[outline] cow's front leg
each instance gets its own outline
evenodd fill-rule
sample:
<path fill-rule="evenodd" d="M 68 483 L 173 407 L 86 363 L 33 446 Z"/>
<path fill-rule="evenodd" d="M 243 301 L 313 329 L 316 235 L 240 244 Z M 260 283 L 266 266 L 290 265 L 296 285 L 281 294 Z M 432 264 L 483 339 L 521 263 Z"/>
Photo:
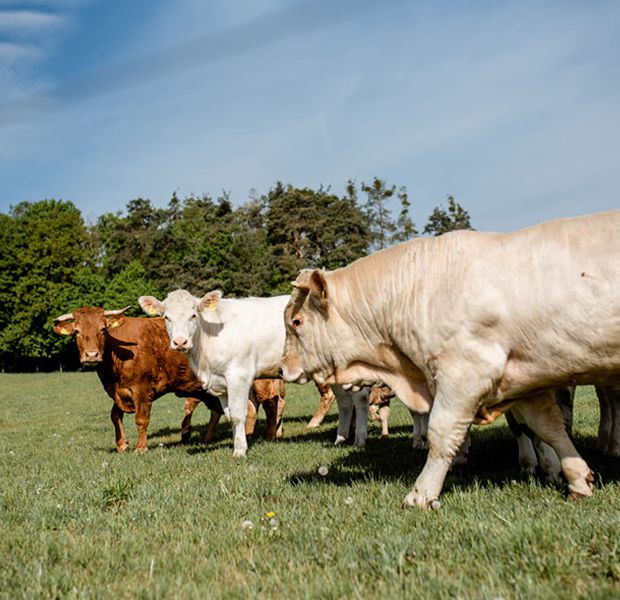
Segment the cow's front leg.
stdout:
<path fill-rule="evenodd" d="M 138 434 L 138 439 L 135 452 L 140 454 L 148 451 L 147 438 L 147 431 L 150 420 L 150 416 L 152 401 L 152 396 L 146 393 L 143 397 L 136 401 L 136 406 L 135 421 Z"/>
<path fill-rule="evenodd" d="M 416 481 L 413 490 L 405 497 L 404 506 L 433 507 L 438 500 L 446 475 L 456 454 L 463 442 L 476 413 L 477 397 L 467 402 L 461 397 L 458 402 L 453 402 L 438 388 L 429 418 L 428 437 L 429 453 L 423 469 Z"/>
<path fill-rule="evenodd" d="M 233 377 L 227 377 L 228 383 L 227 395 L 228 399 L 228 409 L 233 430 L 234 444 L 234 449 L 233 456 L 237 458 L 245 456 L 248 447 L 245 432 L 245 424 L 248 408 L 248 400 L 252 382 L 251 378 Z"/>
<path fill-rule="evenodd" d="M 116 448 L 118 453 L 123 453 L 128 449 L 128 444 L 125 435 L 123 424 L 123 411 L 114 403 L 111 412 L 111 419 L 115 430 Z"/>

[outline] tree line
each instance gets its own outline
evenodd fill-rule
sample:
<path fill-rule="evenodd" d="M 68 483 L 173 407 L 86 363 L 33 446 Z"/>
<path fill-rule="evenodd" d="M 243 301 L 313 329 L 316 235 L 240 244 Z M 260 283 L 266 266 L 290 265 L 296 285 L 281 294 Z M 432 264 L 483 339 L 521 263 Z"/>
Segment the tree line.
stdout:
<path fill-rule="evenodd" d="M 93 224 L 86 224 L 80 210 L 70 201 L 49 199 L 36 202 L 21 202 L 0 215 L 0 368 L 6 370 L 77 368 L 77 356 L 70 341 L 51 332 L 53 318 L 87 304 L 114 309 L 132 305 L 127 314 L 140 315 L 136 299 L 141 295 L 165 296 L 168 291 L 183 287 L 198 295 L 219 287 L 228 296 L 266 296 L 290 292 L 290 282 L 303 267 L 339 268 L 366 254 L 419 235 L 410 214 L 410 202 L 406 189 L 376 178 L 369 184 L 348 182 L 341 197 L 327 188 L 299 188 L 278 182 L 263 196 L 252 192 L 248 201 L 235 207 L 228 195 L 178 198 L 174 193 L 165 208 L 155 207 L 149 200 L 140 198 L 129 201 L 124 211 L 101 214 Z M 436 206 L 421 233 L 437 236 L 450 230 L 471 228 L 469 214 L 450 196 L 446 207 Z M 389 206 L 400 204 L 400 211 L 394 216 Z"/>

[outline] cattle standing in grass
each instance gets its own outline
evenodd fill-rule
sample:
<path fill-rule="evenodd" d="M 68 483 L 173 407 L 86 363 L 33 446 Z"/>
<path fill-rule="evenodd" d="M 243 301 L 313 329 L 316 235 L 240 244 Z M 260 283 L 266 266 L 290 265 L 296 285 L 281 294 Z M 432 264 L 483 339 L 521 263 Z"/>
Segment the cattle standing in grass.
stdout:
<path fill-rule="evenodd" d="M 413 411 L 430 412 L 428 460 L 406 500 L 406 505 L 426 507 L 436 503 L 453 457 L 473 420 L 487 423 L 514 406 L 528 427 L 557 452 L 573 498 L 592 495 L 592 474 L 563 428 L 561 413 L 548 389 L 570 384 L 604 384 L 620 378 L 620 210 L 597 215 L 553 221 L 508 234 L 490 234 L 468 231 L 452 232 L 436 238 L 419 238 L 370 255 L 331 273 L 308 269 L 301 272 L 285 313 L 287 337 L 282 365 L 285 381 L 301 382 L 312 376 L 321 383 L 358 383 L 384 381 Z"/>
<path fill-rule="evenodd" d="M 203 401 L 212 410 L 212 417 L 207 429 L 207 442 L 213 434 L 223 410 L 217 397 L 204 392 L 198 380 L 193 374 L 185 357 L 170 350 L 163 319 L 151 320 L 124 316 L 124 310 L 108 311 L 98 307 L 83 307 L 55 319 L 54 332 L 63 335 L 75 334 L 81 363 L 86 366 L 94 366 L 107 394 L 115 401 L 110 415 L 115 428 L 117 452 L 124 452 L 128 447 L 122 422 L 124 413 L 134 413 L 138 436 L 136 452 L 147 451 L 147 430 L 150 419 L 151 405 L 154 400 L 167 393 L 174 392 L 177 396 L 186 398 L 186 413 L 182 425 L 183 440 L 189 440 L 191 415 L 199 402 Z"/>
<path fill-rule="evenodd" d="M 139 302 L 146 314 L 164 316 L 172 350 L 187 354 L 191 367 L 205 390 L 220 397 L 225 412 L 230 419 L 233 429 L 235 457 L 243 457 L 248 449 L 244 428 L 247 415 L 247 398 L 253 379 L 257 377 L 277 374 L 285 337 L 283 311 L 289 296 L 267 298 L 223 299 L 220 291 L 209 292 L 201 298 L 196 298 L 186 290 L 175 290 L 162 302 L 151 296 L 140 297 Z"/>
<path fill-rule="evenodd" d="M 169 392 L 185 398 L 185 415 L 181 427 L 182 442 L 189 441 L 191 430 L 191 417 L 198 404 L 203 401 L 211 411 L 211 418 L 207 427 L 204 442 L 209 442 L 213 436 L 223 411 L 218 398 L 205 392 L 190 368 L 186 357 L 170 350 L 168 338 L 163 319 L 147 319 L 123 316 L 126 309 L 109 311 L 96 307 L 83 307 L 55 319 L 54 331 L 61 335 L 75 334 L 81 363 L 86 366 L 95 367 L 104 388 L 114 402 L 111 415 L 116 435 L 116 449 L 123 453 L 128 447 L 122 422 L 124 413 L 134 413 L 138 433 L 137 452 L 147 451 L 147 433 L 152 401 Z M 272 391 L 262 388 L 254 392 L 254 402 L 264 403 L 268 424 L 268 433 L 277 424 L 275 416 L 271 425 L 270 414 L 277 412 Z"/>

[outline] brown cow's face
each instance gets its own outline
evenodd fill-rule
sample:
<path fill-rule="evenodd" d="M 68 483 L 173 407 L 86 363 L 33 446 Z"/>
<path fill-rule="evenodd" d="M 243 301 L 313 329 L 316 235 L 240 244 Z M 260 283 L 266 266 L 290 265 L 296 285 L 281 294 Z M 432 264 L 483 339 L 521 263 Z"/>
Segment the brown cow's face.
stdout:
<path fill-rule="evenodd" d="M 118 327 L 124 319 L 124 315 L 105 316 L 103 308 L 93 307 L 83 307 L 73 312 L 73 320 L 65 320 L 58 323 L 54 326 L 54 332 L 61 335 L 68 335 L 75 334 L 81 364 L 87 366 L 96 366 L 102 362 L 106 338 L 106 330 Z"/>
<path fill-rule="evenodd" d="M 333 374 L 333 361 L 330 351 L 328 313 L 328 295 L 327 281 L 320 270 L 303 270 L 294 283 L 295 288 L 287 305 L 284 315 L 286 331 L 286 339 L 281 366 L 284 380 L 288 382 L 305 383 L 312 377 L 321 384 Z"/>

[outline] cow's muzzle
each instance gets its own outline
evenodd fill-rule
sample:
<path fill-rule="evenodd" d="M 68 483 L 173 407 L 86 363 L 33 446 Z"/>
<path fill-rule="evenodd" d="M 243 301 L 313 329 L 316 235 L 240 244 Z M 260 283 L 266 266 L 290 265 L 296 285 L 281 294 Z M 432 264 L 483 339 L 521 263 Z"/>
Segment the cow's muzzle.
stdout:
<path fill-rule="evenodd" d="M 100 364 L 103 359 L 99 351 L 86 351 L 81 355 L 80 361 L 83 366 L 96 366 Z"/>
<path fill-rule="evenodd" d="M 191 348 L 191 346 L 188 338 L 180 337 L 176 337 L 171 340 L 171 349 L 177 351 L 184 353 L 188 352 Z"/>

